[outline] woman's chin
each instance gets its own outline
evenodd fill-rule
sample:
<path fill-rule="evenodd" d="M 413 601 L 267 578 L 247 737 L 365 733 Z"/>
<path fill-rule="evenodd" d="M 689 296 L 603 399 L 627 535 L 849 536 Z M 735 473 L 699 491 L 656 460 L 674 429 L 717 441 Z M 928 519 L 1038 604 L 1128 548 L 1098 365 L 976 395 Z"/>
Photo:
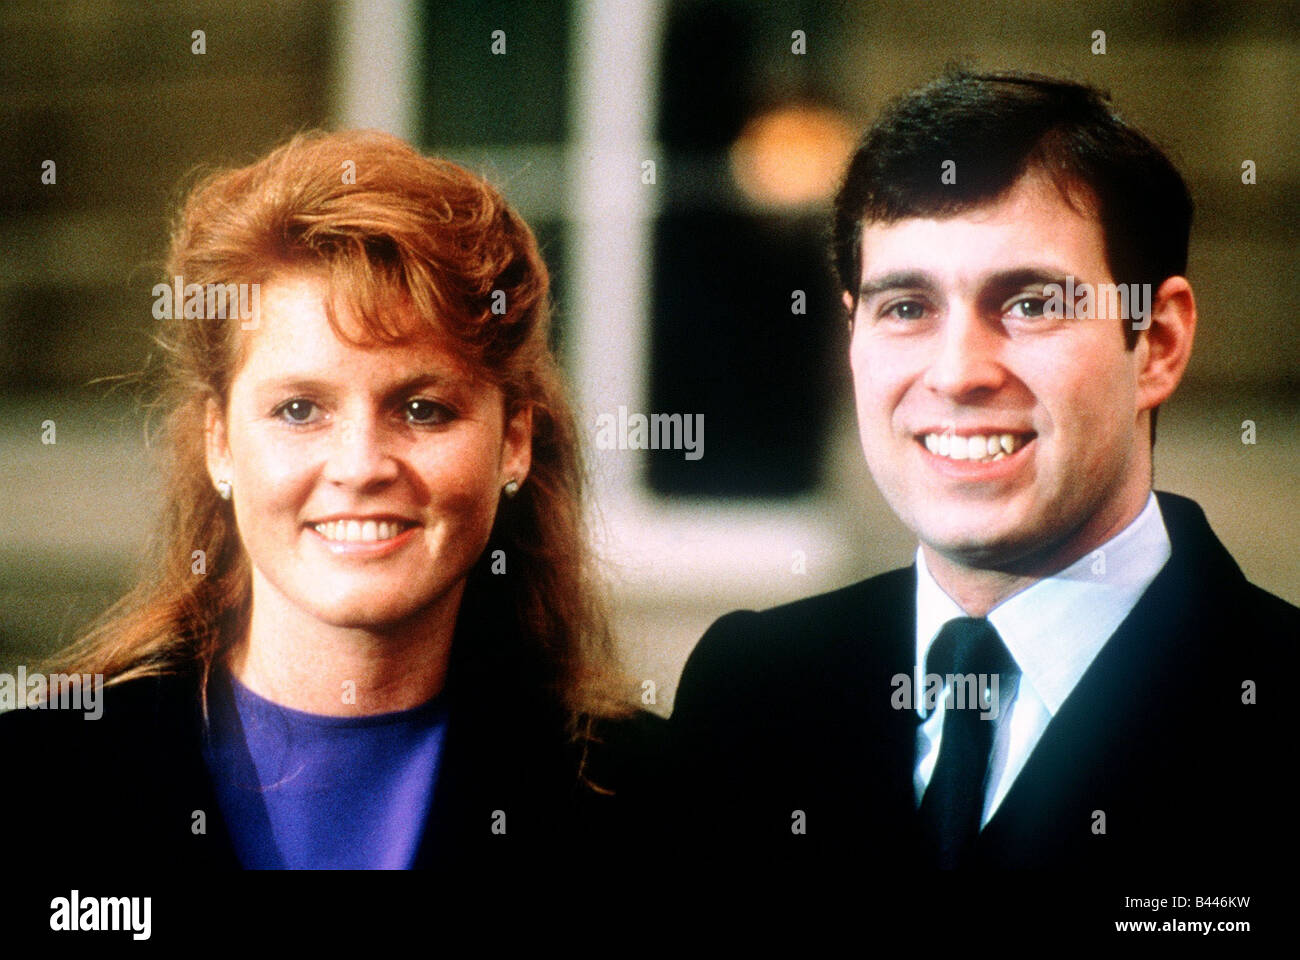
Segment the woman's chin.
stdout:
<path fill-rule="evenodd" d="M 415 618 L 424 607 L 413 602 L 410 595 L 382 598 L 369 596 L 348 600 L 335 599 L 327 603 L 313 604 L 308 611 L 323 624 L 337 628 L 381 631 L 398 626 Z"/>

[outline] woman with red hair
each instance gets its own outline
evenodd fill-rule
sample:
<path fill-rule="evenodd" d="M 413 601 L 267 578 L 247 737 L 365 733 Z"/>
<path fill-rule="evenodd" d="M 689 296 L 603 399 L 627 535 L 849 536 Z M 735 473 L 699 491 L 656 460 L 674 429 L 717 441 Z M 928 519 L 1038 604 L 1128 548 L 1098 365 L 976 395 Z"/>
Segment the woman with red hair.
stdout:
<path fill-rule="evenodd" d="M 11 816 L 79 826 L 68 841 L 102 856 L 116 844 L 138 864 L 267 868 L 412 868 L 463 856 L 480 859 L 607 839 L 636 801 L 634 745 L 650 743 L 654 719 L 625 707 L 584 535 L 577 434 L 549 345 L 548 274 L 531 230 L 483 179 L 380 132 L 299 135 L 250 166 L 214 174 L 192 190 L 179 215 L 155 303 L 165 355 L 164 520 L 153 559 L 135 589 L 59 661 L 59 670 L 108 677 L 102 720 L 91 722 L 59 712 L 14 711 L 0 726 L 6 759 L 59 757 L 95 783 L 96 801 L 49 794 Z"/>

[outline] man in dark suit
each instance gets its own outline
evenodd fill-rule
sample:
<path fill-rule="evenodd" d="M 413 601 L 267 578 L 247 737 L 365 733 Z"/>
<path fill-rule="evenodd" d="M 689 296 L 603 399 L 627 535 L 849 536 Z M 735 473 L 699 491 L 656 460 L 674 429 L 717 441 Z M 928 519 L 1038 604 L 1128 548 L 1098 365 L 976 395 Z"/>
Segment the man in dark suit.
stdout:
<path fill-rule="evenodd" d="M 1192 203 L 1180 174 L 1148 139 L 1114 115 L 1104 96 L 1087 86 L 1020 74 L 978 75 L 956 71 L 895 101 L 863 139 L 836 200 L 833 248 L 851 333 L 849 352 L 861 440 L 869 470 L 892 508 L 920 540 L 915 565 L 764 613 L 734 612 L 715 623 L 688 659 L 672 716 L 685 830 L 692 841 L 727 852 L 845 858 L 868 868 L 1068 867 L 1128 874 L 1181 868 L 1238 871 L 1289 860 L 1295 850 L 1284 744 L 1300 611 L 1248 583 L 1194 502 L 1151 488 L 1156 408 L 1173 392 L 1188 365 L 1197 308 L 1185 274 Z"/>

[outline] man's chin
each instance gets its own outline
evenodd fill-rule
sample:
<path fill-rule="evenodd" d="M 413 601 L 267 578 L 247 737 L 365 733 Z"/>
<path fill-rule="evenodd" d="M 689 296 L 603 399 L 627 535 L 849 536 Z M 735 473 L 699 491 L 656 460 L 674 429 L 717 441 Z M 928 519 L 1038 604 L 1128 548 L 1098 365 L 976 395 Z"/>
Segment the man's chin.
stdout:
<path fill-rule="evenodd" d="M 1035 551 L 1035 540 L 1020 530 L 990 531 L 986 529 L 976 530 L 922 530 L 918 531 L 919 538 L 931 550 L 939 554 L 951 563 L 965 567 L 993 570 L 1011 570 L 1023 564 Z"/>

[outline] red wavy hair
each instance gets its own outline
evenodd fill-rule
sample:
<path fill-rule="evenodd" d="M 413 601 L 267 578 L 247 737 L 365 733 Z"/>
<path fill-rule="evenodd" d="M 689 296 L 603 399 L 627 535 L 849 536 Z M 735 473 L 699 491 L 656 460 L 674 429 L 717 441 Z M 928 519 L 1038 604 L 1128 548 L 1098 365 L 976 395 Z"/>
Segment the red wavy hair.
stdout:
<path fill-rule="evenodd" d="M 498 515 L 489 546 L 507 550 L 511 576 L 488 578 L 478 566 L 467 588 L 507 592 L 494 600 L 513 610 L 518 633 L 537 661 L 548 665 L 544 681 L 571 718 L 623 712 L 609 629 L 595 581 L 582 516 L 583 488 L 576 427 L 548 341 L 550 322 L 549 276 L 532 231 L 488 182 L 453 163 L 422 155 L 394 136 L 372 131 L 299 134 L 250 166 L 211 174 L 189 192 L 174 225 L 164 272 L 189 284 L 265 284 L 292 271 L 324 271 L 334 298 L 343 298 L 368 340 L 398 344 L 412 333 L 394 324 L 396 302 L 413 307 L 428 336 L 445 338 L 476 373 L 503 391 L 507 418 L 524 405 L 532 407 L 532 458 L 528 481 Z M 57 659 L 67 671 L 103 674 L 113 682 L 199 664 L 205 679 L 215 660 L 246 628 L 251 600 L 251 570 L 229 505 L 213 491 L 204 463 L 204 411 L 210 398 L 226 409 L 230 386 L 242 359 L 239 316 L 224 319 L 163 319 L 156 339 L 163 349 L 162 424 L 160 442 L 165 482 L 163 513 L 149 562 L 138 583 L 89 634 Z M 195 549 L 205 550 L 209 574 L 197 577 L 191 569 Z M 335 304 L 326 304 L 331 325 L 341 337 Z"/>

